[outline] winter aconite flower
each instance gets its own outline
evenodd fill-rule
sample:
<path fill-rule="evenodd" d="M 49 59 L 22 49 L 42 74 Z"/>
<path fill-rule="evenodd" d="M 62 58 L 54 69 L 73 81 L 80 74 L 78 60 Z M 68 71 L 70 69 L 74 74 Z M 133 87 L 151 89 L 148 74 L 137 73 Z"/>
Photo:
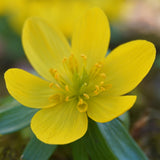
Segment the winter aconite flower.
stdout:
<path fill-rule="evenodd" d="M 56 26 L 69 38 L 70 38 L 73 32 L 74 24 L 77 20 L 77 18 L 87 11 L 87 9 L 91 7 L 98 6 L 103 9 L 108 16 L 111 21 L 114 21 L 118 19 L 122 16 L 121 13 L 126 4 L 126 0 L 13 0 L 1 0 L 0 7 L 0 13 L 3 6 L 5 13 L 6 13 L 10 23 L 13 28 L 17 33 L 21 33 L 22 27 L 24 22 L 27 17 L 33 16 L 40 17 L 44 19 L 51 24 L 52 23 Z M 5 9 L 2 4 L 2 3 L 5 3 Z"/>
<path fill-rule="evenodd" d="M 106 57 L 105 57 L 109 43 L 110 35 L 109 23 L 104 13 L 99 8 L 94 8 L 87 11 L 86 13 L 78 23 L 75 29 L 72 40 L 72 47 L 70 47 L 63 35 L 54 28 L 45 22 L 37 18 L 31 18 L 27 20 L 24 26 L 22 39 L 25 52 L 30 62 L 35 69 L 43 78 L 37 77 L 21 69 L 9 69 L 5 74 L 6 85 L 10 94 L 23 105 L 33 108 L 38 108 L 42 109 L 34 115 L 31 121 L 31 128 L 37 138 L 46 143 L 51 144 L 64 144 L 72 142 L 80 138 L 86 133 L 88 125 L 88 117 L 97 122 L 105 122 L 110 121 L 122 114 L 131 108 L 136 100 L 136 96 L 124 95 L 136 87 L 149 71 L 155 59 L 155 48 L 153 44 L 144 40 L 135 40 L 119 46 L 115 49 Z"/>

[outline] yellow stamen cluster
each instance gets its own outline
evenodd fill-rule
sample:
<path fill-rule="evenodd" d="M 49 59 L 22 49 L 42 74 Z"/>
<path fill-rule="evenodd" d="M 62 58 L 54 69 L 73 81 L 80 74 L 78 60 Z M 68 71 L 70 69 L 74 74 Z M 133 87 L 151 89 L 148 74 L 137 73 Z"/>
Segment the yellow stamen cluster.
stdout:
<path fill-rule="evenodd" d="M 88 71 L 85 66 L 87 65 L 87 56 L 82 54 L 81 57 L 83 60 L 83 64 L 79 64 L 73 54 L 70 54 L 72 55 L 68 58 L 65 57 L 63 60 L 63 65 L 65 73 L 63 74 L 66 76 L 62 76 L 56 69 L 50 69 L 50 72 L 54 79 L 54 82 L 49 83 L 49 87 L 54 89 L 54 94 L 48 99 L 55 102 L 55 104 L 66 102 L 73 100 L 77 101 L 77 110 L 80 112 L 86 112 L 88 108 L 88 104 L 87 101 L 91 99 L 91 98 L 100 94 L 103 92 L 105 92 L 112 87 L 110 84 L 105 84 L 106 77 L 107 77 L 105 73 L 102 72 L 103 63 L 102 62 L 98 62 Z M 79 67 L 79 65 L 84 66 L 82 71 Z"/>

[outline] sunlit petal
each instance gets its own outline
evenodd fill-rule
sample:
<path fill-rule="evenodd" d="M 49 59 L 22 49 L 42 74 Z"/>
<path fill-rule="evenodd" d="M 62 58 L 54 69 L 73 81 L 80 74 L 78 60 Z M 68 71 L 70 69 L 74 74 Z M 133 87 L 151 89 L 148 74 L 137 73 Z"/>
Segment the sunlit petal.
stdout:
<path fill-rule="evenodd" d="M 136 96 L 120 96 L 114 97 L 102 96 L 98 96 L 92 99 L 92 100 L 88 102 L 89 107 L 87 112 L 89 117 L 95 121 L 100 122 L 107 122 L 112 120 L 117 117 L 121 115 L 132 107 L 135 102 L 136 98 Z"/>
<path fill-rule="evenodd" d="M 87 58 L 87 66 L 91 66 L 95 64 L 97 61 L 101 61 L 104 58 L 108 48 L 110 37 L 110 32 L 109 23 L 107 18 L 103 12 L 98 8 L 95 8 L 88 10 L 86 13 L 78 23 L 73 34 L 72 45 L 72 52 L 77 56 L 79 61 L 82 59 L 81 56 L 81 55 L 85 55 Z"/>
<path fill-rule="evenodd" d="M 150 42 L 143 40 L 135 40 L 121 45 L 115 49 L 107 56 L 104 67 L 104 71 L 106 75 L 106 83 L 111 84 L 112 84 L 112 88 L 108 91 L 108 95 L 122 95 L 127 93 L 134 89 L 143 79 L 147 74 L 151 68 L 155 59 L 156 50 L 155 49 L 154 45 Z"/>
<path fill-rule="evenodd" d="M 54 93 L 53 89 L 49 88 L 49 82 L 48 82 L 37 77 L 23 70 L 19 69 L 9 69 L 5 74 L 5 76 L 6 86 L 10 94 L 18 101 L 25 106 L 33 108 L 39 108 L 50 107 L 54 106 L 54 103 L 50 101 L 49 102 L 49 97 Z"/>
<path fill-rule="evenodd" d="M 23 45 L 25 52 L 26 55 L 32 65 L 39 74 L 48 80 L 53 80 L 53 78 L 49 72 L 50 69 L 53 68 L 59 69 L 60 66 L 62 66 L 62 60 L 64 56 L 69 56 L 70 54 L 70 47 L 64 36 L 56 29 L 52 27 L 44 21 L 38 18 L 29 18 L 25 23 L 23 30 L 22 37 Z"/>
<path fill-rule="evenodd" d="M 87 129 L 88 123 L 88 121 L 86 113 L 80 113 L 76 108 L 76 104 L 72 102 L 68 102 L 70 103 L 66 103 L 58 105 L 52 108 L 47 109 L 43 109 L 36 113 L 32 119 L 31 123 L 31 127 L 34 133 L 37 137 L 37 138 L 46 143 L 51 144 L 64 144 L 72 142 L 82 137 L 85 133 Z"/>

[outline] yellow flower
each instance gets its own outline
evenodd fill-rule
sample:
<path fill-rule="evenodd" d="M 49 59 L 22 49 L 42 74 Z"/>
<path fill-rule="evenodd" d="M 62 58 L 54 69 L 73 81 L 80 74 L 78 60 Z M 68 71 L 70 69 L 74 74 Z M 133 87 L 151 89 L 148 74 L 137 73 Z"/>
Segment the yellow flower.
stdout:
<path fill-rule="evenodd" d="M 5 13 L 6 6 L 6 2 L 5 1 L 1 1 L 0 4 L 0 15 L 4 15 Z"/>
<path fill-rule="evenodd" d="M 44 0 L 46 1 L 38 0 L 40 1 L 34 0 L 6 0 L 7 4 L 7 9 L 6 9 L 9 16 L 9 20 L 12 26 L 17 32 L 17 33 L 21 33 L 21 29 L 26 18 L 32 16 L 40 17 L 44 19 L 50 23 L 52 23 L 58 27 L 66 36 L 70 38 L 73 32 L 74 25 L 81 14 L 82 15 L 89 8 L 91 7 L 98 6 L 102 8 L 107 14 L 108 15 L 110 20 L 112 20 L 117 19 L 120 14 L 120 11 L 122 11 L 122 8 L 125 2 L 125 0 L 87 0 L 67 0 L 69 1 L 61 0 Z"/>
<path fill-rule="evenodd" d="M 72 40 L 72 47 L 70 47 L 63 35 L 58 31 L 47 23 L 37 18 L 31 18 L 26 21 L 23 30 L 22 39 L 25 52 L 30 62 L 35 69 L 44 79 L 35 76 L 21 69 L 9 69 L 5 74 L 6 85 L 10 94 L 23 105 L 33 108 L 38 108 L 42 109 L 34 115 L 31 121 L 31 128 L 37 138 L 46 143 L 51 144 L 64 144 L 72 142 L 80 138 L 86 133 L 88 124 L 88 117 L 97 122 L 108 122 L 122 114 L 131 108 L 136 100 L 136 96 L 124 95 L 136 87 L 149 71 L 155 59 L 155 48 L 153 44 L 144 40 L 135 40 L 119 46 L 115 49 L 105 58 L 109 43 L 110 35 L 109 23 L 103 11 L 98 8 L 94 8 L 87 11 L 86 13 L 78 23 L 75 29 Z"/>

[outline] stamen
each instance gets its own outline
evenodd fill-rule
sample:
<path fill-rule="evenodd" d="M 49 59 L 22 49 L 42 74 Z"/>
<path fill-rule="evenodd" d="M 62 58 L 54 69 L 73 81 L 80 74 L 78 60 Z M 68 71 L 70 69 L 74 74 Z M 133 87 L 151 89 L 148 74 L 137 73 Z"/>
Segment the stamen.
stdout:
<path fill-rule="evenodd" d="M 66 103 L 67 102 L 69 101 L 69 97 L 68 95 L 65 99 Z"/>
<path fill-rule="evenodd" d="M 59 86 L 60 85 L 56 83 L 55 86 L 58 88 L 62 88 Z"/>
<path fill-rule="evenodd" d="M 104 81 L 102 81 L 101 80 L 100 85 L 103 85 L 104 83 Z"/>
<path fill-rule="evenodd" d="M 57 80 L 58 82 L 59 78 L 59 74 L 56 70 L 54 77 L 56 81 Z"/>
<path fill-rule="evenodd" d="M 95 95 L 98 95 L 99 93 L 99 91 L 98 90 L 94 90 Z"/>
<path fill-rule="evenodd" d="M 57 71 L 58 70 L 52 68 L 48 71 L 54 76 Z"/>
<path fill-rule="evenodd" d="M 87 56 L 83 54 L 81 56 L 85 61 L 87 58 Z"/>
<path fill-rule="evenodd" d="M 52 88 L 54 84 L 53 82 L 49 84 L 49 87 Z"/>
<path fill-rule="evenodd" d="M 82 113 L 82 112 L 86 112 L 88 108 L 88 104 L 84 101 L 82 101 L 84 100 L 80 98 L 79 103 L 78 101 L 77 107 L 78 111 Z"/>
<path fill-rule="evenodd" d="M 68 67 L 72 73 L 77 72 L 78 72 L 78 64 L 73 54 L 71 54 L 69 58 L 69 62 Z"/>
<path fill-rule="evenodd" d="M 79 102 L 77 103 L 81 105 L 82 103 L 83 105 L 83 101 L 84 102 L 82 98 L 80 98 Z"/>
<path fill-rule="evenodd" d="M 95 89 L 96 88 L 94 91 L 95 95 L 98 95 L 100 92 L 100 87 L 97 85 L 95 85 Z"/>
<path fill-rule="evenodd" d="M 84 82 L 81 87 L 80 89 L 80 93 L 84 93 L 85 90 L 88 84 L 85 82 Z"/>
<path fill-rule="evenodd" d="M 59 94 L 55 94 L 49 97 L 49 101 L 54 102 L 58 104 L 58 103 L 62 102 L 62 96 Z"/>
<path fill-rule="evenodd" d="M 100 62 L 98 62 L 91 68 L 90 73 L 90 79 L 95 79 L 100 72 L 102 65 L 102 63 Z"/>
<path fill-rule="evenodd" d="M 101 73 L 100 75 L 102 78 L 106 78 L 106 74 L 105 73 Z"/>
<path fill-rule="evenodd" d="M 87 99 L 89 99 L 90 98 L 88 94 L 84 93 L 83 96 Z"/>
<path fill-rule="evenodd" d="M 69 92 L 69 88 L 67 84 L 65 87 L 65 90 Z"/>
<path fill-rule="evenodd" d="M 64 57 L 62 62 L 65 63 L 66 63 L 67 59 L 68 58 Z"/>
<path fill-rule="evenodd" d="M 105 91 L 107 90 L 103 87 L 100 87 L 101 92 Z"/>
<path fill-rule="evenodd" d="M 86 64 L 87 56 L 83 54 L 81 56 L 83 60 L 83 64 L 85 68 L 86 66 Z"/>
<path fill-rule="evenodd" d="M 97 63 L 94 65 L 98 68 L 101 68 L 102 66 L 102 64 L 98 63 Z"/>
<path fill-rule="evenodd" d="M 99 86 L 97 85 L 95 85 L 96 90 L 99 90 Z"/>

